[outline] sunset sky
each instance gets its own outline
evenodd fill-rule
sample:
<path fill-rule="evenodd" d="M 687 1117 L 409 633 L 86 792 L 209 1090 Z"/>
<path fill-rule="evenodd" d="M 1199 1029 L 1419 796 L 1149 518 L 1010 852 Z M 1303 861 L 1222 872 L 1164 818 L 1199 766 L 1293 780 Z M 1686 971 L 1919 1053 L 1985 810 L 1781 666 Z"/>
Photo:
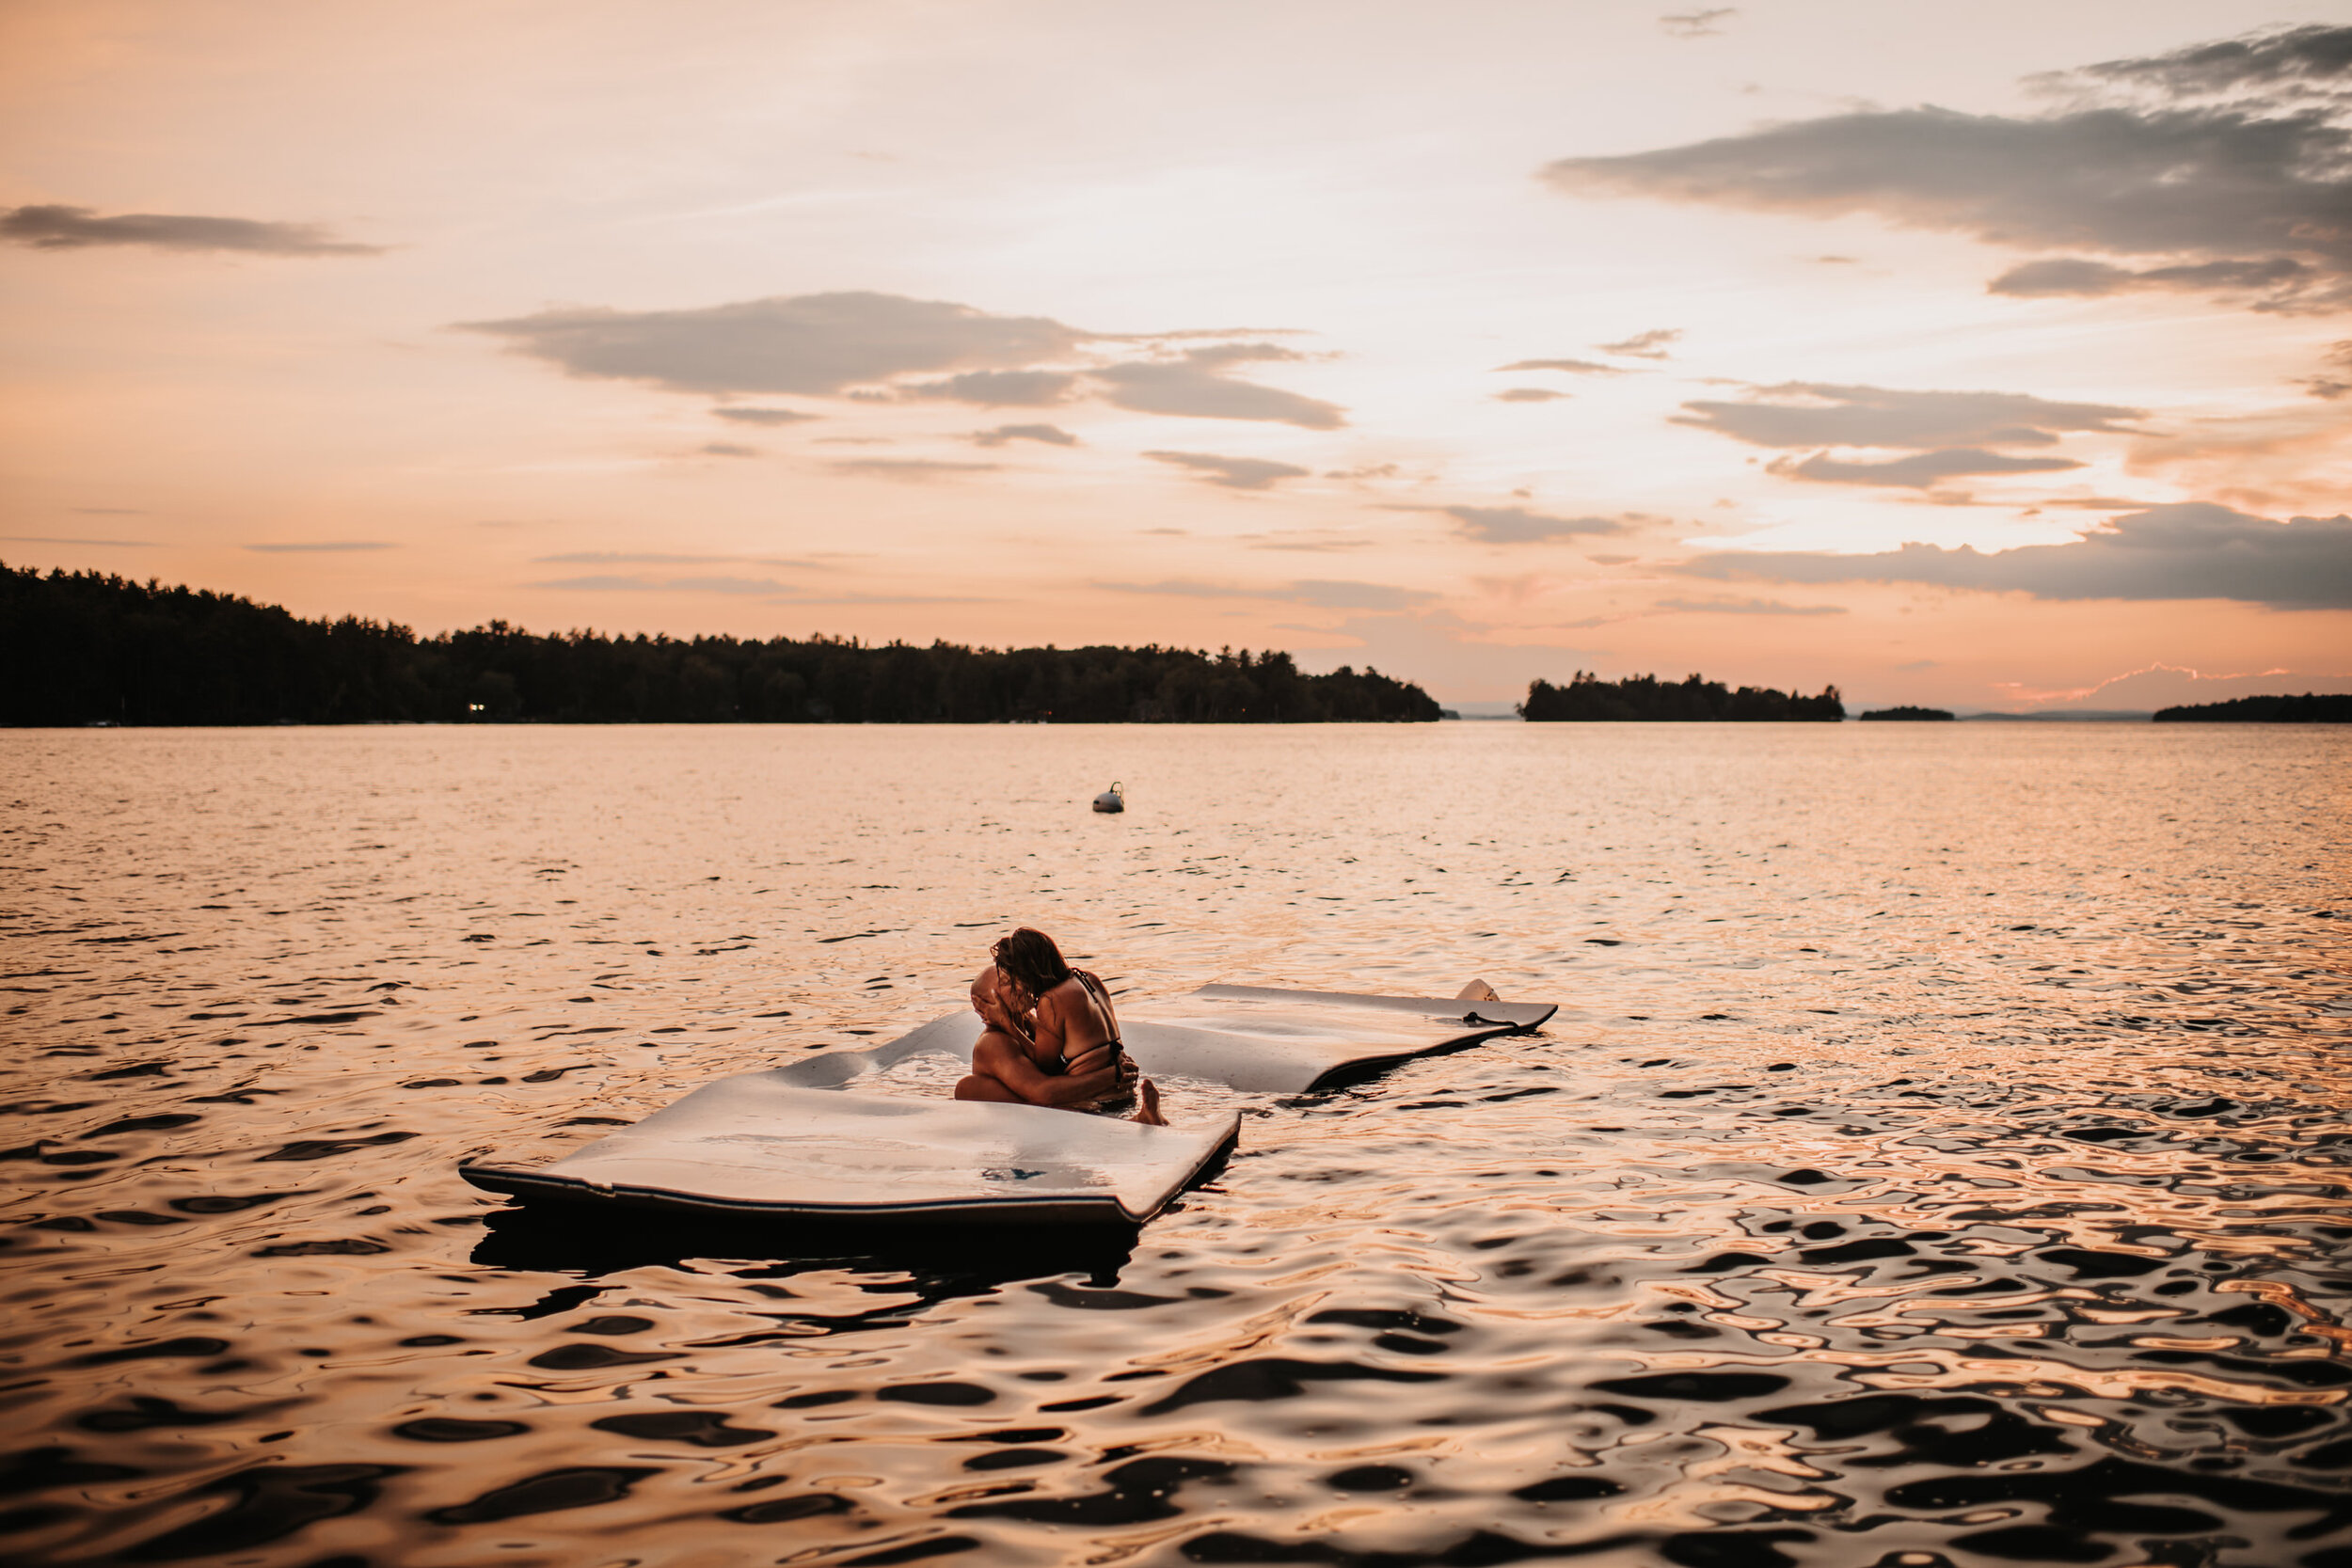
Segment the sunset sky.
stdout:
<path fill-rule="evenodd" d="M 1112 5 L 1041 0 L 11 0 L 0 8 L 0 561 L 152 577 L 438 631 L 500 616 L 532 628 L 1291 648 L 1310 669 L 1370 662 L 1459 704 L 1507 704 L 1533 677 L 1658 671 L 1963 708 L 2145 707 L 2259 690 L 2352 689 L 2352 5 L 2198 0 L 1772 0 L 1712 8 L 1604 1 Z"/>

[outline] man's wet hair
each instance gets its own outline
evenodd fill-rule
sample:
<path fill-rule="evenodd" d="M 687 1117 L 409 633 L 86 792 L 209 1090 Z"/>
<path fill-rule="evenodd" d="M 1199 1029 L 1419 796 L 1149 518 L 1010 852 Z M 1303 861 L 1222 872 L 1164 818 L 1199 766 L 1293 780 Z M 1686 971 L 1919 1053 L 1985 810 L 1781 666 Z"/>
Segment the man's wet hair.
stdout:
<path fill-rule="evenodd" d="M 993 943 L 991 954 L 997 968 L 1032 995 L 1041 997 L 1071 977 L 1073 972 L 1051 937 L 1041 931 L 1024 927 Z"/>

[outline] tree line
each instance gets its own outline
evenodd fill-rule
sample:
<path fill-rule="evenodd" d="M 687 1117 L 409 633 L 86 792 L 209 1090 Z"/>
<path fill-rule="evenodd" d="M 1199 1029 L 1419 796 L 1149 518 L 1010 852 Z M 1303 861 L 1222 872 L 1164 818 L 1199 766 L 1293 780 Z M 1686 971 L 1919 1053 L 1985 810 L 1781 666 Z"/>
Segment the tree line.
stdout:
<path fill-rule="evenodd" d="M 1528 721 L 1838 721 L 1845 714 L 1839 691 L 1834 685 L 1813 697 L 1762 688 L 1741 687 L 1734 690 L 1693 673 L 1680 683 L 1661 682 L 1655 675 L 1638 675 L 1613 682 L 1580 670 L 1566 686 L 1554 686 L 1538 678 L 1517 711 Z"/>
<path fill-rule="evenodd" d="M 390 721 L 724 722 L 1279 722 L 1438 720 L 1441 710 L 1422 688 L 1370 669 L 1303 674 L 1287 653 L 1117 647 L 986 649 L 935 641 L 927 647 L 814 635 L 805 640 L 531 633 L 501 621 L 422 639 L 405 626 L 355 617 L 312 621 L 240 596 L 93 573 L 0 566 L 0 725 L 213 725 Z"/>
<path fill-rule="evenodd" d="M 2352 722 L 2352 694 L 2306 694 L 2298 695 L 2254 695 L 2208 704 L 2177 705 L 2158 710 L 2153 716 L 2154 722 Z"/>

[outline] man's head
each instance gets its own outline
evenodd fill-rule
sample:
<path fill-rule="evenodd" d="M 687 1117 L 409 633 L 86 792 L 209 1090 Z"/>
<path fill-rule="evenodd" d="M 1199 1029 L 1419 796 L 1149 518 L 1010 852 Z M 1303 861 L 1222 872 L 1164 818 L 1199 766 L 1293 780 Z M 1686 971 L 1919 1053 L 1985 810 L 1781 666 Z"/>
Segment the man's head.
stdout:
<path fill-rule="evenodd" d="M 1034 928 L 1022 927 L 994 943 L 991 953 L 998 971 L 1033 1002 L 1070 978 L 1072 971 L 1051 937 Z"/>
<path fill-rule="evenodd" d="M 969 990 L 973 1008 L 991 1029 L 1012 1032 L 1013 1010 L 1009 1006 L 1002 987 L 1002 974 L 992 965 L 978 972 Z"/>

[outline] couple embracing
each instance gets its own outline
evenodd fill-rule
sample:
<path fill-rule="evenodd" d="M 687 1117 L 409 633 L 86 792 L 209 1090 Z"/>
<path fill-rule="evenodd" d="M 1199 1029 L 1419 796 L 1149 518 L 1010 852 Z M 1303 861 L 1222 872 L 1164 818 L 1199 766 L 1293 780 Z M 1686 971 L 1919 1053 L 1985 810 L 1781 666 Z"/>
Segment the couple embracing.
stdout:
<path fill-rule="evenodd" d="M 1156 1087 L 1139 1074 L 1120 1041 L 1116 1015 L 1104 982 L 1088 971 L 1072 968 L 1049 935 L 1025 927 L 993 944 L 991 966 L 982 970 L 971 985 L 971 1002 L 986 1027 L 974 1048 L 971 1072 L 957 1084 L 954 1098 L 1065 1108 L 1165 1126 Z"/>

